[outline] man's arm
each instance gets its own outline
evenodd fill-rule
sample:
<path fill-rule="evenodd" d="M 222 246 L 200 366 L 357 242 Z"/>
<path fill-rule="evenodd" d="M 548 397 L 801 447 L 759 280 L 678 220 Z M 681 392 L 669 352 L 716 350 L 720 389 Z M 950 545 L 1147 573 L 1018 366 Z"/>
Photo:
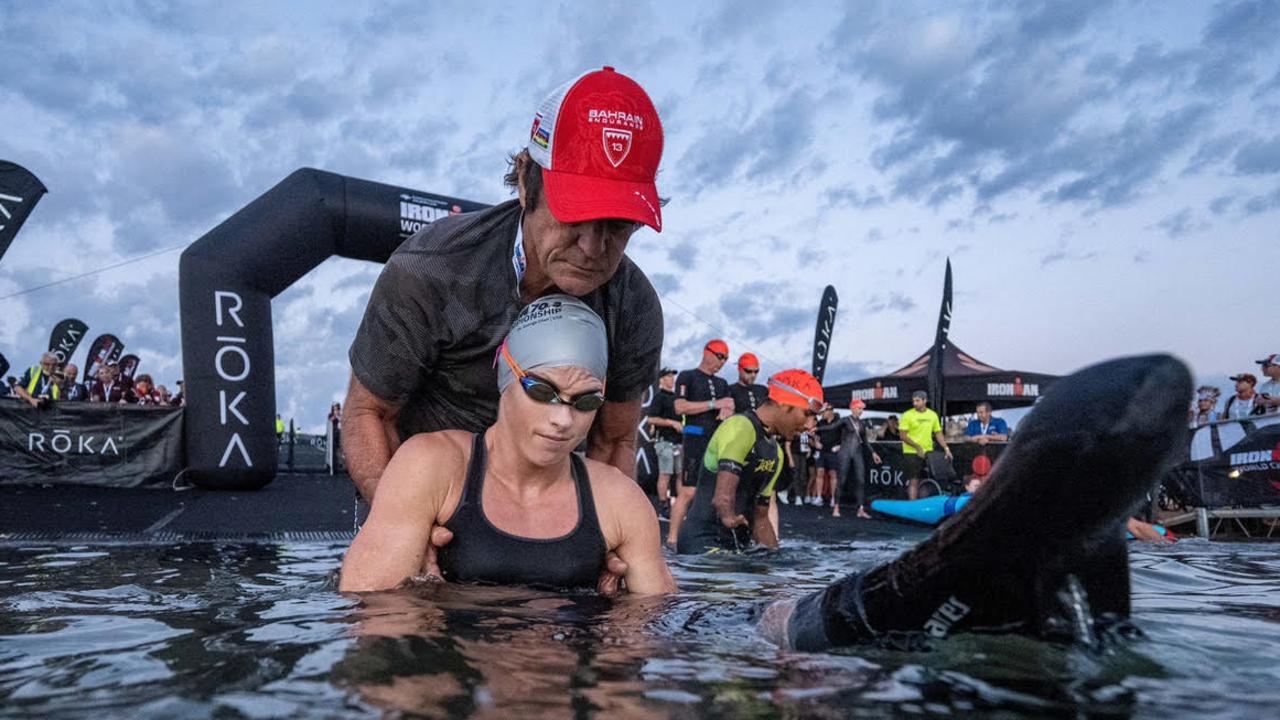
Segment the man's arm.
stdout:
<path fill-rule="evenodd" d="M 923 454 L 923 447 L 911 439 L 908 433 L 905 429 L 899 429 L 899 438 L 903 443 L 912 446 L 918 454 Z"/>
<path fill-rule="evenodd" d="M 341 441 L 349 474 L 357 488 L 366 501 L 373 502 L 379 480 L 399 445 L 399 439 L 396 422 L 400 408 L 373 394 L 352 374 L 343 410 Z"/>
<path fill-rule="evenodd" d="M 18 397 L 19 397 L 32 406 L 35 407 L 39 405 L 39 401 L 31 395 L 27 390 L 24 383 L 20 381 L 18 384 L 13 386 L 14 389 Z M 27 376 L 24 375 L 25 380 Z"/>
<path fill-rule="evenodd" d="M 945 440 L 943 433 L 939 430 L 935 430 L 933 434 L 934 435 L 934 439 L 943 450 L 948 459 L 952 457 L 952 453 Z"/>
<path fill-rule="evenodd" d="M 755 519 L 753 526 L 753 536 L 757 543 L 770 549 L 778 549 L 779 544 L 774 526 L 769 517 L 770 503 L 762 504 L 756 504 Z"/>
<path fill-rule="evenodd" d="M 616 467 L 628 478 L 634 479 L 636 468 L 636 438 L 642 412 L 641 400 L 638 398 L 632 401 L 620 402 L 604 402 L 589 433 L 587 457 Z"/>
<path fill-rule="evenodd" d="M 415 575 L 423 568 L 432 529 L 437 523 L 453 477 L 462 474 L 461 451 L 440 436 L 423 434 L 411 439 L 386 467 L 368 519 L 358 533 L 344 559 L 338 590 L 359 592 L 388 589 Z"/>
<path fill-rule="evenodd" d="M 736 511 L 736 492 L 740 480 L 738 475 L 732 472 L 724 470 L 719 470 L 716 477 L 715 491 L 712 500 L 712 505 L 715 510 L 720 521 L 726 528 L 732 528 L 749 524 L 746 518 Z"/>

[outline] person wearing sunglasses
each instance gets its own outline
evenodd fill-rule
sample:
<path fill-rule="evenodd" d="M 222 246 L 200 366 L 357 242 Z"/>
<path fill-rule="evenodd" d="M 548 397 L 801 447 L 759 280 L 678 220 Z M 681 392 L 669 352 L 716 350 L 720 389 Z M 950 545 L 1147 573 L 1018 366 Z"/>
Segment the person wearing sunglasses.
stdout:
<path fill-rule="evenodd" d="M 712 436 L 699 468 L 694 496 L 678 539 L 678 553 L 697 554 L 726 550 L 742 552 L 756 544 L 775 550 L 778 544 L 775 528 L 768 515 L 777 480 L 784 466 L 783 451 L 778 439 L 788 440 L 812 424 L 824 405 L 822 385 L 810 374 L 797 368 L 776 373 L 768 380 L 768 397 L 757 410 L 736 414 L 720 425 Z"/>
<path fill-rule="evenodd" d="M 604 322 L 586 304 L 570 296 L 557 294 L 540 298 L 522 310 L 496 356 L 500 395 L 496 423 L 483 433 L 448 430 L 415 435 L 400 447 L 387 466 L 369 516 L 344 559 L 340 590 L 368 591 L 392 588 L 437 564 L 444 581 L 536 586 L 560 589 L 597 588 L 609 554 L 615 553 L 625 565 L 623 579 L 629 592 L 643 594 L 671 593 L 676 587 L 662 554 L 657 518 L 642 489 L 613 466 L 575 455 L 605 399 L 609 353 Z M 451 532 L 451 539 L 435 551 L 437 528 Z"/>
<path fill-rule="evenodd" d="M 760 370 L 760 364 L 757 356 L 752 353 L 743 353 L 737 362 L 738 370 L 738 381 L 729 387 L 729 392 L 734 402 L 734 413 L 740 413 L 758 409 L 768 395 L 767 387 L 757 382 Z"/>
<path fill-rule="evenodd" d="M 728 359 L 729 347 L 723 340 L 713 339 L 704 346 L 700 364 L 696 368 L 680 372 L 676 379 L 675 411 L 683 416 L 684 431 L 682 441 L 683 473 L 678 481 L 676 498 L 672 505 L 666 543 L 671 549 L 676 547 L 679 530 L 692 500 L 699 466 L 710 438 L 720 423 L 734 413 L 734 405 L 725 380 L 717 375 Z"/>

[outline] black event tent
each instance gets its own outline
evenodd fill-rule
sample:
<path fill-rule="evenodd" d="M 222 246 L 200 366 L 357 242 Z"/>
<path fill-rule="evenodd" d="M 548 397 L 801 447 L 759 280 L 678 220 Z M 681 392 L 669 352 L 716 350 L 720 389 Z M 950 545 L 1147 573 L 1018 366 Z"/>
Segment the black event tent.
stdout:
<path fill-rule="evenodd" d="M 988 401 L 995 409 L 1030 406 L 1058 376 L 1025 371 L 1000 369 L 976 359 L 948 341 L 943 348 L 943 375 L 945 379 L 945 413 L 950 414 L 972 413 L 979 401 Z M 911 394 L 917 390 L 928 390 L 928 373 L 932 347 L 907 365 L 886 375 L 842 384 L 824 387 L 825 400 L 837 407 L 846 407 L 853 397 L 864 400 L 868 410 L 899 412 L 911 408 Z M 938 408 L 936 399 L 930 398 L 930 407 Z"/>

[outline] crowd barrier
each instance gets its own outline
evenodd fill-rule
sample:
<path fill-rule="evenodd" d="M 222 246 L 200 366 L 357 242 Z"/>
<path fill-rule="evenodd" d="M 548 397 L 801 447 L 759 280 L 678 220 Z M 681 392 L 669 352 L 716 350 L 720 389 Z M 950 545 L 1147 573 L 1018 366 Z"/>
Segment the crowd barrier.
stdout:
<path fill-rule="evenodd" d="M 39 484 L 59 484 L 119 487 L 169 487 L 184 466 L 183 447 L 183 408 L 68 402 L 37 409 L 24 402 L 7 399 L 0 403 L 0 485 Z"/>

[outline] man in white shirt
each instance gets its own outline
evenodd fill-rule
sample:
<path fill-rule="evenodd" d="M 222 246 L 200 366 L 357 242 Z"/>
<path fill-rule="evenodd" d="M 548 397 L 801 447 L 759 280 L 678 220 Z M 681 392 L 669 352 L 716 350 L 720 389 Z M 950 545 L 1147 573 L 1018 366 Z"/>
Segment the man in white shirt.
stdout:
<path fill-rule="evenodd" d="M 1259 396 L 1258 403 L 1264 407 L 1267 413 L 1280 413 L 1280 353 L 1275 353 L 1257 361 L 1261 368 L 1261 372 L 1268 379 L 1256 388 Z"/>

